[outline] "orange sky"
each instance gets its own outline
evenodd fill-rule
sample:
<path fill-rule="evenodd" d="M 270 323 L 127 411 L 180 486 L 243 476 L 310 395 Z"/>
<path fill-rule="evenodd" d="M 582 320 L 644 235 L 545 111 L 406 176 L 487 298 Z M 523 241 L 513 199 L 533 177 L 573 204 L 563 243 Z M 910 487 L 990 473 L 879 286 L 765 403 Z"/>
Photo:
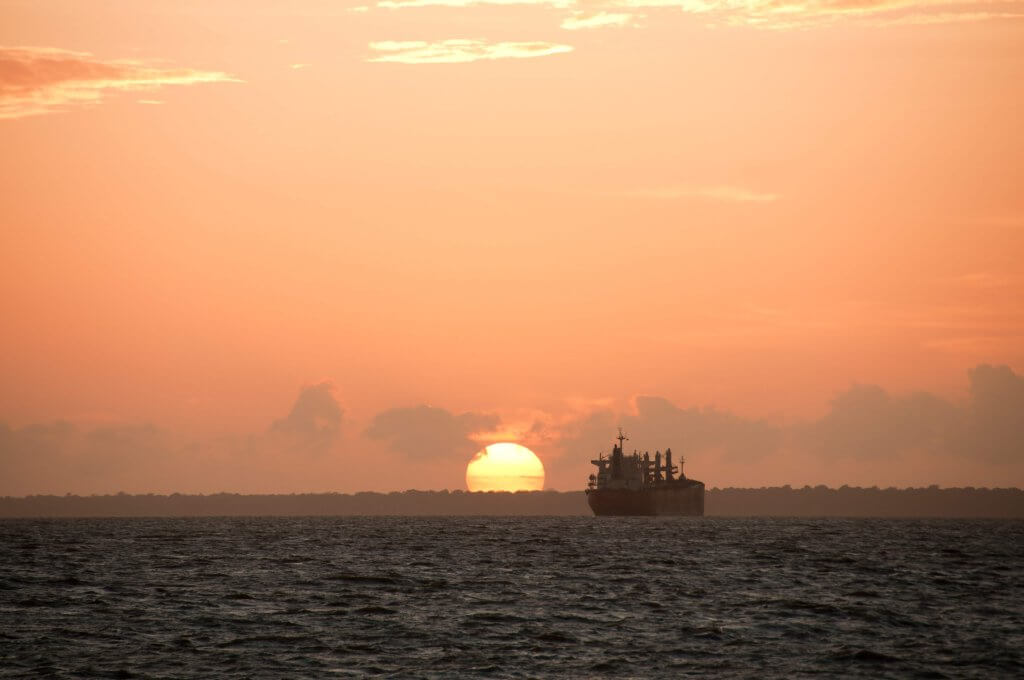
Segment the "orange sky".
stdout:
<path fill-rule="evenodd" d="M 513 438 L 538 452 L 552 488 L 582 488 L 592 456 L 625 422 L 639 448 L 687 450 L 687 472 L 711 485 L 1024 485 L 1024 131 L 1024 2 L 724 0 L 388 0 L 364 6 L 341 2 L 6 1 L 0 7 L 0 445 L 0 494 L 201 491 L 301 491 L 464 487 L 465 464 L 484 443 Z"/>

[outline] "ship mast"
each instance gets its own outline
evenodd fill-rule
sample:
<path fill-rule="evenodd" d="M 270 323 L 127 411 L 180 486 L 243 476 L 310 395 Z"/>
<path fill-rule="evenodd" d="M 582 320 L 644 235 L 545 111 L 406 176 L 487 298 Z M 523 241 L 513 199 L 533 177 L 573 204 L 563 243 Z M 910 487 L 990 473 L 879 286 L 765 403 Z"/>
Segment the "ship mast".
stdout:
<path fill-rule="evenodd" d="M 624 455 L 623 442 L 628 439 L 625 435 L 621 427 L 618 427 L 618 438 L 619 443 L 618 447 L 614 447 L 609 467 L 610 479 L 615 480 L 623 479 L 623 469 Z"/>

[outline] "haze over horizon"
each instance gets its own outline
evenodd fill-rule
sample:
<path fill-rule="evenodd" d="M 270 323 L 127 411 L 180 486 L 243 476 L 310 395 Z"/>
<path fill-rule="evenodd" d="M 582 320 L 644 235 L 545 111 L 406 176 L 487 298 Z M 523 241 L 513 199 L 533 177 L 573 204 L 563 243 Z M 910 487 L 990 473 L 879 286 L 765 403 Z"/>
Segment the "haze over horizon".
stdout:
<path fill-rule="evenodd" d="M 1024 487 L 1024 138 L 1024 2 L 703 2 L 651 0 L 418 0 L 195 3 L 117 0 L 87 9 L 70 0 L 0 4 L 0 310 L 0 494 L 296 492 L 465 488 L 466 464 L 488 443 L 517 441 L 542 459 L 549 489 L 581 489 L 597 451 L 610 449 L 617 425 L 628 430 L 630 448 L 686 455 L 686 473 L 712 486 L 831 485 Z"/>

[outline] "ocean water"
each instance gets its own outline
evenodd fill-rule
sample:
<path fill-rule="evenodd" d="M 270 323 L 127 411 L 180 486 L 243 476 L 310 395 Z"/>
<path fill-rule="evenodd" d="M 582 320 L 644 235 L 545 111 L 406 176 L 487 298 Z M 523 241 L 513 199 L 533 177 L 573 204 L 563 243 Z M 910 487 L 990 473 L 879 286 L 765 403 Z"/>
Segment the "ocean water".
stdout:
<path fill-rule="evenodd" d="M 1024 677 L 1024 522 L 1016 521 L 549 517 L 545 518 L 275 518 L 0 520 L 0 675 L 34 677 L 462 677 L 678 677 L 688 675 L 744 677 L 840 676 L 844 677 Z"/>

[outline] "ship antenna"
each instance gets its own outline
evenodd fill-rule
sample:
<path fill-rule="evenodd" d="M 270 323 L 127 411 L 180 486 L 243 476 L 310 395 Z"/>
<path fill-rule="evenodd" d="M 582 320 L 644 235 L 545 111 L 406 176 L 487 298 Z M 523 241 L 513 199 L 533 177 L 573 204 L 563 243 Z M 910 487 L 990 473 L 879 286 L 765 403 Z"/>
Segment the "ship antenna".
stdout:
<path fill-rule="evenodd" d="M 617 438 L 619 442 L 619 447 L 620 451 L 623 450 L 623 442 L 628 440 L 623 431 L 622 427 L 618 427 L 618 434 Z"/>

